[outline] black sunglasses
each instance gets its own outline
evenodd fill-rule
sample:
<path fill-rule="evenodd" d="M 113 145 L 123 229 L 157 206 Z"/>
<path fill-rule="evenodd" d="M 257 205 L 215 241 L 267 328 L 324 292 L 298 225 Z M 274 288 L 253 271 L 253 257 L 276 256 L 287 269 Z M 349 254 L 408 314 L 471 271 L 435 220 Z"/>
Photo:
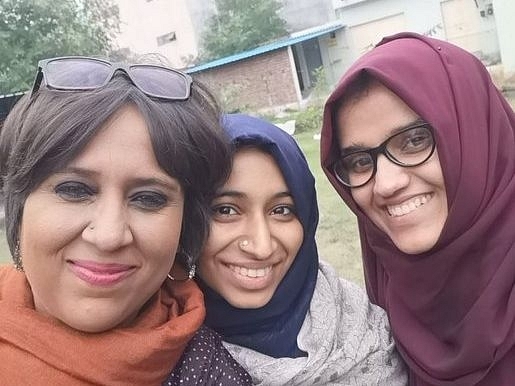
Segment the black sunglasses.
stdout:
<path fill-rule="evenodd" d="M 192 78 L 187 74 L 161 65 L 112 63 L 104 60 L 89 57 L 72 56 L 68 57 L 61 57 L 42 60 L 38 63 L 38 71 L 31 92 L 31 96 L 40 89 L 42 80 L 47 88 L 62 91 L 84 91 L 96 89 L 105 86 L 113 77 L 117 71 L 122 71 L 140 91 L 151 97 L 168 100 L 187 100 L 190 95 Z"/>

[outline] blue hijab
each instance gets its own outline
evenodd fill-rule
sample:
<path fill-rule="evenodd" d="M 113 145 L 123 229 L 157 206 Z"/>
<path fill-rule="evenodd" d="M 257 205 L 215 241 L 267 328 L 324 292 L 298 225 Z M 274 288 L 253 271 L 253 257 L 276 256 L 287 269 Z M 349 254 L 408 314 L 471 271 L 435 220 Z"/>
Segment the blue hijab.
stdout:
<path fill-rule="evenodd" d="M 315 238 L 315 233 L 318 221 L 318 210 L 316 198 L 315 182 L 304 156 L 293 138 L 278 127 L 260 119 L 240 114 L 224 115 L 222 123 L 236 151 L 241 146 L 255 146 L 273 156 L 283 174 L 294 201 L 299 219 L 303 227 L 304 239 L 296 258 L 271 299 L 265 306 L 257 309 L 241 309 L 233 307 L 222 297 L 203 282 L 199 282 L 204 292 L 207 312 L 205 324 L 220 333 L 225 341 L 249 348 L 273 357 L 297 357 L 306 355 L 297 346 L 297 336 L 308 311 L 315 287 L 318 269 L 318 256 Z"/>

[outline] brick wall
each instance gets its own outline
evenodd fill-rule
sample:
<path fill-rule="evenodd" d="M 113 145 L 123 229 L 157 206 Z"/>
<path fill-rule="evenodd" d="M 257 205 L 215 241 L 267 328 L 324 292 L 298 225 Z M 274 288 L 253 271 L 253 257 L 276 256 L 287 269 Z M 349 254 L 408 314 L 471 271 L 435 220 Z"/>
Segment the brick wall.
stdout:
<path fill-rule="evenodd" d="M 294 104 L 298 105 L 297 97 L 287 48 L 284 48 L 200 72 L 191 75 L 207 84 L 218 97 L 226 110 L 233 111 L 238 109 L 253 110 L 263 110 L 277 108 Z"/>

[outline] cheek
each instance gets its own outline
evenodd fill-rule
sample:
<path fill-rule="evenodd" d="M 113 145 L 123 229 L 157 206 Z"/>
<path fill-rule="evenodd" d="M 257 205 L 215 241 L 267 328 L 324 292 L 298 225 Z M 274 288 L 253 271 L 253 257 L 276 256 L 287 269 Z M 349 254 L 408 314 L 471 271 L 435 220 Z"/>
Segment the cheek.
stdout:
<path fill-rule="evenodd" d="M 209 236 L 204 245 L 199 261 L 199 274 L 202 279 L 206 280 L 208 277 L 215 264 L 216 254 L 227 247 L 230 243 L 231 238 L 228 231 L 226 231 L 224 227 L 212 221 Z"/>
<path fill-rule="evenodd" d="M 83 222 L 80 215 L 77 211 L 71 211 L 66 208 L 59 205 L 55 205 L 52 200 L 41 199 L 42 194 L 30 194 L 24 205 L 23 214 L 20 227 L 20 245 L 22 253 L 27 260 L 35 254 L 42 255 L 50 255 L 54 254 L 76 238 L 81 232 Z"/>
<path fill-rule="evenodd" d="M 165 214 L 161 217 L 137 221 L 134 221 L 133 224 L 137 224 L 137 228 L 134 228 L 135 238 L 138 243 L 145 251 L 145 256 L 158 256 L 162 259 L 168 259 L 175 254 L 179 244 L 182 226 L 182 218 L 183 216 L 182 209 L 176 208 L 171 213 Z"/>
<path fill-rule="evenodd" d="M 428 166 L 430 167 L 428 179 L 433 180 L 433 184 L 436 186 L 446 194 L 446 188 L 443 173 L 440 162 L 439 157 L 437 152 L 436 151 L 432 162 L 430 162 Z"/>
<path fill-rule="evenodd" d="M 371 200 L 372 193 L 371 189 L 367 189 L 368 185 L 371 185 L 371 182 L 363 187 L 351 189 L 351 195 L 354 200 L 356 204 L 365 214 L 369 215 L 369 207 Z"/>
<path fill-rule="evenodd" d="M 292 223 L 290 228 L 288 232 L 285 232 L 282 234 L 287 235 L 287 242 L 289 258 L 290 262 L 289 261 L 290 266 L 298 253 L 301 246 L 304 238 L 304 234 L 302 225 L 299 220 L 294 223 Z"/>

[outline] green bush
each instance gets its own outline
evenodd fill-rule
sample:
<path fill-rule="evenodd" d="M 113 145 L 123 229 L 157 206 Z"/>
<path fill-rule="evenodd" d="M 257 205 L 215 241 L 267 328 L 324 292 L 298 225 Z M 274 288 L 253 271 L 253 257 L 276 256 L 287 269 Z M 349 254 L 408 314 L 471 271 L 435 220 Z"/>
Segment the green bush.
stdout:
<path fill-rule="evenodd" d="M 295 117 L 296 122 L 295 126 L 296 130 L 296 133 L 311 132 L 316 132 L 320 131 L 321 126 L 322 122 L 323 112 L 323 105 L 311 105 L 298 112 Z"/>

